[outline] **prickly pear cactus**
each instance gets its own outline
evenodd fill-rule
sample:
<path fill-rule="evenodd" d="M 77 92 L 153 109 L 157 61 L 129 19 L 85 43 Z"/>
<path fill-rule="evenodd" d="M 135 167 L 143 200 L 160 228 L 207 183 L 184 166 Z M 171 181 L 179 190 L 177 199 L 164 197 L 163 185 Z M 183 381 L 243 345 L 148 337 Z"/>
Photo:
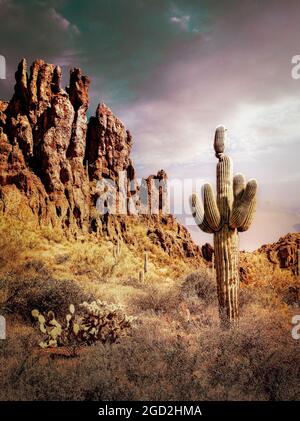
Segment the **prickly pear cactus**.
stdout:
<path fill-rule="evenodd" d="M 40 342 L 39 344 L 41 348 L 55 347 L 60 345 L 62 341 L 63 335 L 63 330 L 61 324 L 56 320 L 53 312 L 51 311 L 44 315 L 40 313 L 35 308 L 31 313 L 34 318 L 38 321 L 39 325 L 40 332 L 45 335 L 45 340 Z"/>
<path fill-rule="evenodd" d="M 217 197 L 216 199 L 211 185 L 206 183 L 203 187 L 203 206 L 196 193 L 191 196 L 191 209 L 196 222 L 200 229 L 205 232 L 214 234 L 215 268 L 216 272 L 220 319 L 223 325 L 227 325 L 238 319 L 239 311 L 239 243 L 238 232 L 246 231 L 250 226 L 255 214 L 256 203 L 257 181 L 253 179 L 246 182 L 243 175 L 238 174 L 233 177 L 232 164 L 231 157 L 224 155 L 226 129 L 222 126 L 218 126 L 215 133 L 214 146 L 215 152 L 218 159 L 217 170 Z"/>
<path fill-rule="evenodd" d="M 70 356 L 76 356 L 80 346 L 85 345 L 91 345 L 98 341 L 105 343 L 114 343 L 129 332 L 135 319 L 134 317 L 127 316 L 123 311 L 121 306 L 104 302 L 98 300 L 91 303 L 84 302 L 80 306 L 80 314 L 76 314 L 75 306 L 70 304 L 68 313 L 65 318 L 65 322 L 61 324 L 56 320 L 53 312 L 51 311 L 44 315 L 40 313 L 37 309 L 32 310 L 31 315 L 38 321 L 40 332 L 44 335 L 44 340 L 39 343 L 40 348 L 51 348 L 63 346 L 69 349 Z"/>

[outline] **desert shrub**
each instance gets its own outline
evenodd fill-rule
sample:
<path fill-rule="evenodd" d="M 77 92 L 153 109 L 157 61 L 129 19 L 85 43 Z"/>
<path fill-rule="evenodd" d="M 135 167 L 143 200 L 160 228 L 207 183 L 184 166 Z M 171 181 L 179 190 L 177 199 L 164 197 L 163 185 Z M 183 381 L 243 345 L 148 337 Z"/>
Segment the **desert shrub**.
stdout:
<path fill-rule="evenodd" d="M 247 306 L 254 304 L 262 308 L 266 309 L 270 309 L 272 312 L 275 307 L 279 311 L 285 306 L 284 302 L 281 297 L 277 290 L 272 287 L 272 285 L 264 285 L 258 288 L 257 285 L 251 285 L 243 286 L 240 289 L 240 312 L 242 317 Z"/>
<path fill-rule="evenodd" d="M 0 267 L 10 266 L 15 264 L 18 260 L 23 252 L 29 247 L 33 249 L 37 245 L 38 237 L 36 233 L 30 224 L 25 222 L 18 218 L 14 219 L 1 215 L 0 222 Z"/>
<path fill-rule="evenodd" d="M 66 254 L 62 254 L 55 256 L 55 263 L 59 265 L 66 263 L 69 259 L 70 258 L 69 254 L 65 253 Z"/>
<path fill-rule="evenodd" d="M 156 340 L 146 336 L 140 331 L 138 335 L 126 339 L 119 344 L 112 347 L 108 355 L 101 348 L 97 347 L 98 352 L 93 355 L 93 361 L 90 357 L 81 362 L 86 372 L 92 373 L 90 385 L 85 398 L 91 400 L 174 400 L 186 400 L 197 391 L 200 397 L 201 391 L 198 383 L 193 383 L 192 375 L 196 357 L 196 352 L 190 351 L 184 343 L 176 338 L 170 342 L 163 337 Z"/>
<path fill-rule="evenodd" d="M 299 374 L 299 366 L 300 360 L 299 345 L 292 339 L 288 326 L 279 313 L 251 305 L 244 311 L 244 315 L 236 326 L 230 330 L 224 331 L 217 326 L 199 334 L 199 341 L 203 344 L 199 349 L 199 359 L 205 358 L 205 375 L 201 380 L 207 392 L 205 398 L 211 400 L 274 400 L 299 398 L 299 389 L 297 385 L 297 378 Z"/>
<path fill-rule="evenodd" d="M 292 285 L 287 287 L 281 293 L 283 301 L 287 304 L 291 306 L 298 307 L 300 307 L 300 286 L 296 285 Z"/>
<path fill-rule="evenodd" d="M 202 269 L 187 276 L 181 287 L 182 296 L 186 299 L 193 299 L 197 298 L 202 300 L 206 304 L 215 304 L 217 299 L 216 282 L 212 275 L 207 271 L 209 270 Z"/>
<path fill-rule="evenodd" d="M 256 297 L 256 293 L 255 289 L 250 286 L 245 287 L 242 285 L 241 285 L 239 293 L 239 299 L 240 309 L 243 310 L 243 308 L 254 302 L 255 302 Z"/>
<path fill-rule="evenodd" d="M 33 345 L 33 340 L 21 340 L 20 337 L 9 337 L 4 341 L 0 341 L 0 400 L 52 400 L 58 400 L 83 399 L 84 396 L 81 390 L 84 388 L 84 376 L 79 372 L 77 367 L 64 367 L 56 360 L 47 359 L 33 350 L 36 345 L 36 337 Z"/>
<path fill-rule="evenodd" d="M 178 291 L 174 288 L 170 290 L 166 291 L 160 289 L 152 286 L 147 286 L 149 287 L 145 288 L 144 294 L 140 295 L 132 300 L 132 303 L 137 310 L 142 311 L 152 311 L 157 314 L 170 313 L 178 308 L 179 300 Z"/>
<path fill-rule="evenodd" d="M 48 268 L 45 265 L 45 264 L 46 263 L 39 259 L 31 259 L 27 261 L 22 265 L 20 270 L 22 270 L 34 272 L 40 277 L 46 278 L 44 277 L 50 277 L 51 275 Z"/>
<path fill-rule="evenodd" d="M 90 295 L 82 290 L 78 282 L 71 280 L 58 280 L 53 278 L 49 275 L 45 277 L 37 276 L 23 279 L 8 275 L 4 278 L 0 279 L 0 289 L 6 289 L 6 299 L 2 306 L 3 310 L 7 312 L 20 315 L 24 319 L 30 319 L 32 309 L 37 309 L 42 312 L 53 310 L 55 314 L 61 316 L 67 312 L 68 306 L 66 299 L 75 304 L 79 304 L 84 301 L 91 299 Z"/>

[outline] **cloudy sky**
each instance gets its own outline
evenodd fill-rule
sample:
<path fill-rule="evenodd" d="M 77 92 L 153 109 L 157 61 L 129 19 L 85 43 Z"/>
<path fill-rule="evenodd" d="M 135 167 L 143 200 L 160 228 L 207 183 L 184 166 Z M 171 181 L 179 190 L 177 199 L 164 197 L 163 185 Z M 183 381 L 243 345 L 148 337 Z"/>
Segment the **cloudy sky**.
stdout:
<path fill-rule="evenodd" d="M 279 1 L 257 0 L 228 1 L 182 0 L 22 0 L 0 0 L 0 55 L 5 56 L 7 64 L 7 80 L 0 80 L 0 98 L 9 99 L 12 92 L 14 71 L 19 60 L 25 56 L 29 62 L 38 58 L 63 66 L 66 85 L 70 66 L 80 67 L 92 78 L 90 114 L 94 113 L 97 103 L 104 102 L 121 118 L 134 137 L 133 158 L 140 177 L 165 169 L 171 179 L 215 182 L 215 160 L 212 145 L 216 125 L 223 124 L 228 128 L 228 152 L 233 158 L 236 172 L 243 172 L 247 178 L 256 177 L 259 182 L 259 206 L 256 219 L 249 231 L 241 236 L 242 247 L 252 249 L 266 242 L 272 242 L 289 231 L 300 231 L 300 171 L 299 167 L 300 137 L 300 79 L 291 78 L 292 57 L 300 53 L 300 0 Z M 190 226 L 193 237 L 201 243 L 211 238 Z M 188 224 L 190 219 L 179 215 L 180 219 Z M 177 204 L 182 200 L 177 196 Z"/>

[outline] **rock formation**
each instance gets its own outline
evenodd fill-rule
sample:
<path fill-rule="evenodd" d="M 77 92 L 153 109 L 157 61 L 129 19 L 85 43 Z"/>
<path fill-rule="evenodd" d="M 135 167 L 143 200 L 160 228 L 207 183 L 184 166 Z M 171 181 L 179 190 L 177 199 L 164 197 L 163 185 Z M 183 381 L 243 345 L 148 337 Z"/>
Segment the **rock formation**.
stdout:
<path fill-rule="evenodd" d="M 277 265 L 282 269 L 291 269 L 293 273 L 299 275 L 300 264 L 298 260 L 299 256 L 300 246 L 300 233 L 289 233 L 285 236 L 280 238 L 276 243 L 263 245 L 258 250 L 259 253 L 263 253 L 267 255 L 269 261 L 275 265 Z"/>
<path fill-rule="evenodd" d="M 209 243 L 205 243 L 201 248 L 203 258 L 208 262 L 212 262 L 213 259 L 214 249 Z"/>
<path fill-rule="evenodd" d="M 87 125 L 86 112 L 88 105 L 88 79 L 81 75 L 79 70 L 75 69 L 71 72 L 69 94 L 60 87 L 61 69 L 40 60 L 35 61 L 31 67 L 29 78 L 27 74 L 26 62 L 23 58 L 19 65 L 16 74 L 15 92 L 4 112 L 5 117 L 1 119 L 4 134 L 1 138 L 1 151 L 2 161 L 1 172 L 2 178 L 1 187 L 14 185 L 24 194 L 33 213 L 38 216 L 40 224 L 49 222 L 73 230 L 78 228 L 83 230 L 88 226 L 89 214 L 89 186 L 83 163 Z M 5 193 L 11 189 L 1 189 L 3 206 L 5 206 Z"/>
<path fill-rule="evenodd" d="M 105 104 L 99 104 L 94 116 L 88 121 L 86 115 L 89 102 L 89 79 L 78 69 L 71 69 L 69 86 L 65 90 L 61 88 L 61 68 L 37 59 L 32 65 L 28 73 L 26 60 L 22 59 L 15 74 L 16 82 L 12 99 L 8 102 L 0 101 L 0 211 L 17 213 L 26 208 L 39 223 L 63 228 L 69 235 L 92 232 L 112 238 L 121 235 L 129 241 L 128 228 L 130 222 L 146 224 L 149 238 L 159 245 L 170 255 L 188 257 L 200 257 L 201 253 L 198 246 L 194 244 L 187 230 L 170 215 L 164 198 L 167 192 L 167 174 L 162 170 L 155 176 L 150 176 L 138 185 L 134 166 L 130 157 L 132 142 L 132 136 L 122 123 Z M 99 214 L 96 207 L 106 190 L 101 191 L 100 183 L 108 179 L 115 183 L 117 190 L 117 205 L 125 202 L 125 210 L 117 215 Z M 154 185 L 153 189 L 149 191 L 149 185 Z M 153 212 L 153 206 L 157 208 L 158 212 Z"/>

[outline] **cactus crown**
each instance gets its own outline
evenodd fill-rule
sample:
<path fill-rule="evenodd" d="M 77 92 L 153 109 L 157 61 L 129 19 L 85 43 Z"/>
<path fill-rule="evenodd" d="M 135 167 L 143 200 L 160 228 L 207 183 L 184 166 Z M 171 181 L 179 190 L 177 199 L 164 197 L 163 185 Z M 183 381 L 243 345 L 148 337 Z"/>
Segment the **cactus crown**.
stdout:
<path fill-rule="evenodd" d="M 224 153 L 226 141 L 226 133 L 227 129 L 222 125 L 221 125 L 216 128 L 214 142 L 214 147 L 216 155 L 217 158 L 219 155 Z"/>
<path fill-rule="evenodd" d="M 207 233 L 213 233 L 221 230 L 226 223 L 232 229 L 238 228 L 238 231 L 245 231 L 249 228 L 255 213 L 256 203 L 257 181 L 253 178 L 246 183 L 243 174 L 232 175 L 232 163 L 231 158 L 225 155 L 226 131 L 227 129 L 223 126 L 218 126 L 215 133 L 214 144 L 215 153 L 219 161 L 217 165 L 217 197 L 215 197 L 212 186 L 208 183 L 203 186 L 203 206 L 196 193 L 191 196 L 191 206 L 193 215 L 200 229 Z"/>

